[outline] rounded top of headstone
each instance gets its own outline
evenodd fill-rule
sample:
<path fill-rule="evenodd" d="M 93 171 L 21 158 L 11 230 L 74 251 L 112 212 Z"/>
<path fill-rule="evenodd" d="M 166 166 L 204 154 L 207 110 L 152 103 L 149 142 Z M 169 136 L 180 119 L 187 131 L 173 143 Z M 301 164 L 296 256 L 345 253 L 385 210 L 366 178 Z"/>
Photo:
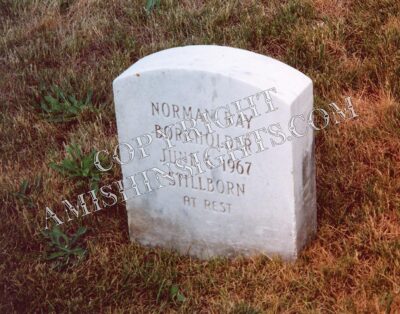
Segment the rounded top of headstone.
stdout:
<path fill-rule="evenodd" d="M 159 71 L 162 72 L 179 70 L 212 73 L 217 74 L 231 78 L 259 88 L 263 90 L 274 87 L 276 88 L 278 97 L 290 103 L 294 100 L 306 89 L 313 85 L 311 79 L 304 74 L 288 65 L 273 58 L 245 50 L 231 47 L 212 45 L 195 45 L 168 49 L 154 53 L 143 58 L 135 63 L 114 80 L 114 84 L 129 77 L 138 79 L 147 72 Z"/>

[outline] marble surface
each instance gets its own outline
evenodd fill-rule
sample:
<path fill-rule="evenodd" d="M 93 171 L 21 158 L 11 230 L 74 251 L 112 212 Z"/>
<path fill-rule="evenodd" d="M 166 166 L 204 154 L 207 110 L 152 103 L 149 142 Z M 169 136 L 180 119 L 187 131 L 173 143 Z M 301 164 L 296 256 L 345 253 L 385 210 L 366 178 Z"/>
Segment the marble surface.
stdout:
<path fill-rule="evenodd" d="M 144 245 L 166 247 L 201 258 L 224 256 L 266 254 L 270 256 L 277 255 L 292 261 L 316 231 L 315 165 L 312 128 L 304 132 L 304 122 L 298 117 L 293 121 L 292 116 L 303 114 L 306 119 L 313 106 L 313 92 L 312 81 L 302 73 L 275 59 L 241 49 L 217 46 L 187 46 L 164 50 L 141 59 L 116 78 L 113 83 L 119 142 L 121 146 L 121 159 L 127 162 L 122 165 L 130 238 Z M 295 122 L 296 129 L 301 136 L 295 136 L 290 130 L 290 120 Z M 239 112 L 238 106 L 243 109 L 252 104 L 256 111 L 250 108 Z M 187 131 L 194 123 L 197 131 Z M 249 146 L 240 146 L 242 139 Z"/>

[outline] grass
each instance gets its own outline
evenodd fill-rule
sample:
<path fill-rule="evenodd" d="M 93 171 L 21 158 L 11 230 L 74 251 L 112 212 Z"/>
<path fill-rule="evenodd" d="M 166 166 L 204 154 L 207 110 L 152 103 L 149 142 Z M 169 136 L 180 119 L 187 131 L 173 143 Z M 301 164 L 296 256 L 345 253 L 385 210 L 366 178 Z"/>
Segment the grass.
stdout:
<path fill-rule="evenodd" d="M 43 115 L 48 121 L 60 123 L 75 120 L 81 115 L 84 110 L 88 110 L 92 112 L 96 113 L 96 111 L 90 103 L 92 94 L 91 90 L 88 93 L 85 101 L 78 100 L 72 95 L 65 95 L 63 91 L 57 86 L 52 86 L 50 94 L 44 95 L 40 105 L 41 110 Z"/>
<path fill-rule="evenodd" d="M 64 175 L 74 180 L 78 183 L 90 183 L 85 185 L 91 189 L 99 189 L 98 183 L 99 183 L 101 174 L 94 164 L 95 156 L 97 152 L 94 150 L 86 155 L 84 155 L 80 146 L 72 144 L 66 147 L 66 152 L 70 155 L 66 158 L 59 164 L 52 162 L 49 165 L 51 168 Z"/>
<path fill-rule="evenodd" d="M 70 266 L 72 260 L 85 258 L 86 250 L 80 247 L 77 247 L 77 243 L 79 239 L 86 231 L 86 227 L 79 227 L 75 234 L 70 237 L 63 232 L 58 225 L 54 225 L 52 229 L 42 231 L 42 235 L 48 240 L 48 253 L 46 257 L 47 260 L 55 260 L 54 267 L 60 269 Z"/>
<path fill-rule="evenodd" d="M 172 312 L 249 313 L 281 312 L 290 313 L 398 313 L 400 309 L 400 110 L 400 3 L 396 0 L 375 1 L 371 0 L 239 1 L 162 1 L 149 12 L 145 9 L 146 1 L 26 0 L 22 1 L 0 0 L 0 102 L 1 106 L 0 129 L 1 144 L 0 193 L 2 208 L 0 251 L 0 312 L 111 312 L 156 313 Z M 63 233 L 73 234 L 81 223 L 90 230 L 83 236 L 88 257 L 60 271 L 42 258 L 47 245 L 40 233 L 43 228 L 45 205 L 61 212 L 60 196 L 75 196 L 85 178 L 74 181 L 50 168 L 49 163 L 63 161 L 65 147 L 72 143 L 90 149 L 112 149 L 117 142 L 111 83 L 116 76 L 141 57 L 162 49 L 182 45 L 212 43 L 239 47 L 275 57 L 306 73 L 315 82 L 315 105 L 322 108 L 331 102 L 342 103 L 345 96 L 350 96 L 360 118 L 318 133 L 316 149 L 318 205 L 318 235 L 293 265 L 261 256 L 250 259 L 200 261 L 158 249 L 149 249 L 129 242 L 125 209 L 117 206 L 63 226 Z M 90 102 L 96 112 L 83 111 L 60 124 L 45 118 L 37 106 L 43 99 L 42 87 L 55 86 L 78 100 L 86 99 L 88 90 L 94 90 Z M 116 180 L 121 176 L 117 168 L 101 178 L 102 184 Z"/>

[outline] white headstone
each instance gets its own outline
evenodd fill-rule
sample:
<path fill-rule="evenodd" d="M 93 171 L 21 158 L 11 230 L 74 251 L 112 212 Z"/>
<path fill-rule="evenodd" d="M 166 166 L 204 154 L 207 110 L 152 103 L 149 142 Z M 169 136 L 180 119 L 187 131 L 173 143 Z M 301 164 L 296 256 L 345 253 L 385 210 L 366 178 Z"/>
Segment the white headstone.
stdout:
<path fill-rule="evenodd" d="M 164 50 L 141 59 L 115 79 L 113 83 L 124 187 L 126 195 L 130 238 L 145 245 L 167 247 L 202 258 L 221 256 L 265 254 L 278 255 L 286 259 L 294 259 L 316 229 L 315 177 L 313 147 L 313 130 L 307 124 L 308 113 L 313 109 L 312 81 L 302 73 L 277 60 L 241 49 L 217 46 L 188 46 Z M 200 132 L 188 131 L 192 125 Z"/>

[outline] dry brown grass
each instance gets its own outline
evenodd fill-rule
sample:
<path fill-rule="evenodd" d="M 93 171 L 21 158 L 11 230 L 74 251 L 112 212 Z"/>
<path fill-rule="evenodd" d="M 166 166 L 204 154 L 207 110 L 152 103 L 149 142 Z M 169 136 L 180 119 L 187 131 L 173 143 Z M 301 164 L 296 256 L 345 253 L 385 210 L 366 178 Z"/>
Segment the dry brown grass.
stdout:
<path fill-rule="evenodd" d="M 24 1 L 1 0 L 0 83 L 1 122 L 0 127 L 1 146 L 0 193 L 2 208 L 0 251 L 0 312 L 127 312 L 138 313 L 159 312 L 249 313 L 264 312 L 305 313 L 400 313 L 400 79 L 400 4 L 397 0 L 309 1 L 162 1 L 161 7 L 149 16 L 143 11 L 143 1 L 28 0 Z M 317 133 L 318 235 L 293 265 L 265 258 L 201 261 L 161 250 L 144 248 L 128 241 L 126 214 L 121 205 L 84 219 L 81 223 L 90 228 L 83 242 L 90 254 L 86 260 L 63 271 L 51 270 L 51 263 L 44 260 L 46 243 L 39 233 L 44 225 L 44 206 L 49 205 L 60 211 L 60 195 L 75 197 L 77 192 L 75 182 L 55 172 L 48 166 L 51 161 L 59 161 L 65 156 L 64 145 L 77 143 L 86 148 L 111 148 L 117 140 L 111 86 L 112 79 L 139 58 L 158 50 L 179 45 L 212 43 L 239 47 L 276 57 L 306 73 L 315 81 L 315 106 L 326 106 L 331 100 L 342 104 L 344 96 L 350 95 L 360 118 Z M 36 105 L 40 98 L 40 86 L 59 84 L 63 90 L 83 97 L 89 88 L 94 90 L 94 104 L 101 109 L 97 115 L 82 115 L 77 122 L 56 125 L 43 120 Z M 36 208 L 30 208 L 13 194 L 24 179 L 32 183 L 37 176 L 43 177 L 42 186 L 30 194 Z M 182 303 L 171 300 L 168 288 L 177 285 L 187 300 Z M 116 170 L 102 179 L 106 182 L 120 178 Z M 80 222 L 74 221 L 66 226 L 66 231 L 75 231 Z"/>

